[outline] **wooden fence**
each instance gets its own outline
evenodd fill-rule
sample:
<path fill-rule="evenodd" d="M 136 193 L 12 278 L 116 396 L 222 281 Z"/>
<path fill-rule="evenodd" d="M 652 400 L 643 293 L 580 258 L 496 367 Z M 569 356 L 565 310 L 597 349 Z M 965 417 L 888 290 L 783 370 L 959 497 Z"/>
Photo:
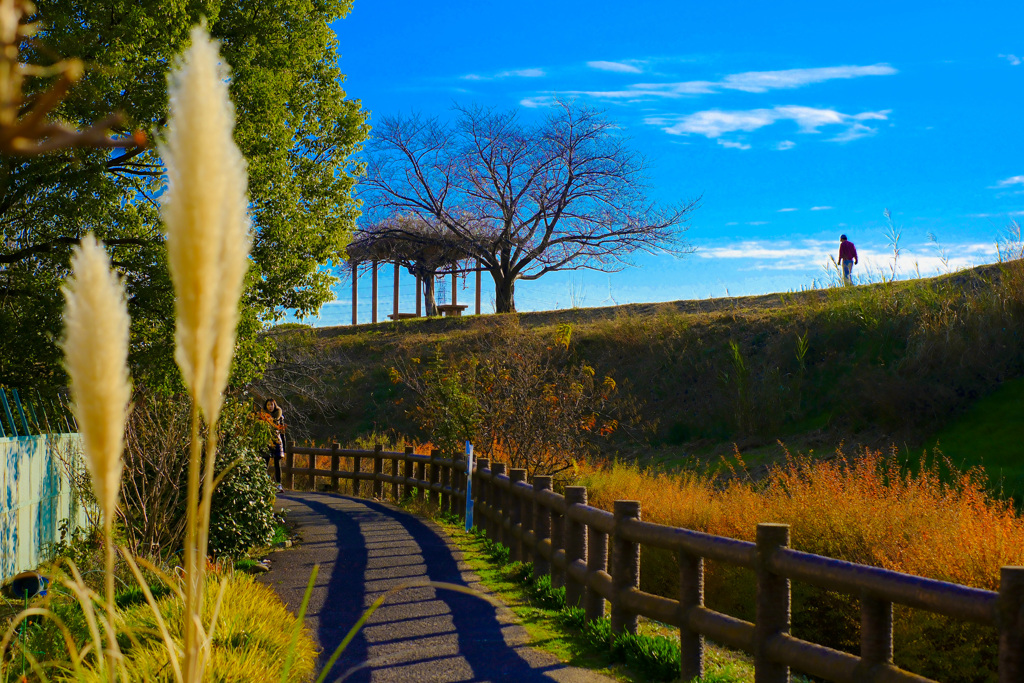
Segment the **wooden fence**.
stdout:
<path fill-rule="evenodd" d="M 997 628 L 999 635 L 999 683 L 1024 683 L 1024 567 L 1002 567 L 998 593 L 800 552 L 789 547 L 789 525 L 758 524 L 755 543 L 641 521 L 638 501 L 615 501 L 613 513 L 588 506 L 585 487 L 565 487 L 564 495 L 553 492 L 551 476 L 536 476 L 528 483 L 526 471 L 478 458 L 472 487 L 477 525 L 492 539 L 509 547 L 511 560 L 532 561 L 535 576 L 551 573 L 553 585 L 565 587 L 567 605 L 583 607 L 588 620 L 602 618 L 609 604 L 612 632 L 635 632 L 639 615 L 679 628 L 683 682 L 704 674 L 704 638 L 754 655 L 755 683 L 788 683 L 792 669 L 838 683 L 922 683 L 930 681 L 893 665 L 893 603 Z M 340 480 L 352 480 L 354 495 L 360 495 L 362 481 L 370 482 L 373 497 L 384 498 L 386 484 L 392 498 L 427 495 L 445 512 L 464 514 L 466 465 L 465 459 L 398 452 L 345 450 L 334 448 L 288 448 L 282 473 L 284 486 L 292 489 L 295 476 L 308 476 L 311 488 L 321 476 L 337 491 Z M 791 636 L 791 582 L 795 580 L 858 597 L 861 605 L 861 644 L 859 657 Z M 755 623 L 707 609 L 703 597 L 705 559 L 754 570 L 757 582 Z M 640 591 L 640 547 L 664 549 L 676 553 L 680 570 L 677 600 Z M 330 456 L 330 469 L 316 468 L 316 457 Z M 295 456 L 308 456 L 306 468 L 296 467 Z M 341 469 L 342 458 L 351 468 Z"/>

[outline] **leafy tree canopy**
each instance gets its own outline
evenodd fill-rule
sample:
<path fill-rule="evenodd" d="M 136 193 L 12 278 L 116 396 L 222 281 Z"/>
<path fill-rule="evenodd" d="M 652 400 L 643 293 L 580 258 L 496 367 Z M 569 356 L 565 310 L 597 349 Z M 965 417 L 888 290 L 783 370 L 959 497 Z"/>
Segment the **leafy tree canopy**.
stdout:
<path fill-rule="evenodd" d="M 79 56 L 88 65 L 86 74 L 56 112 L 64 122 L 83 129 L 115 111 L 124 114 L 122 134 L 141 128 L 158 142 L 166 122 L 167 102 L 166 73 L 186 46 L 190 27 L 205 19 L 232 71 L 231 93 L 236 107 L 236 140 L 248 162 L 250 199 L 255 236 L 250 282 L 245 301 L 236 374 L 241 380 L 257 371 L 261 352 L 255 335 L 264 321 L 280 318 L 286 308 L 311 313 L 331 298 L 331 277 L 319 268 L 325 261 L 340 258 L 358 212 L 350 191 L 361 168 L 349 159 L 369 132 L 360 101 L 346 98 L 338 65 L 338 44 L 329 23 L 348 14 L 352 0 L 192 0 L 99 0 L 90 4 L 65 0 L 40 0 L 35 18 L 44 28 L 22 53 L 27 62 L 46 66 L 62 56 Z M 116 266 L 125 274 L 133 323 L 133 368 L 137 380 L 158 385 L 173 383 L 173 296 L 166 267 L 158 209 L 165 174 L 156 144 L 146 149 L 110 150 L 70 149 L 36 157 L 0 157 L 0 325 L 6 332 L 0 339 L 0 382 L 19 384 L 60 384 L 63 380 L 56 340 L 60 332 L 60 283 L 66 275 L 71 247 L 88 231 L 93 231 L 109 245 Z M 47 78 L 29 82 L 37 91 L 47 87 Z"/>

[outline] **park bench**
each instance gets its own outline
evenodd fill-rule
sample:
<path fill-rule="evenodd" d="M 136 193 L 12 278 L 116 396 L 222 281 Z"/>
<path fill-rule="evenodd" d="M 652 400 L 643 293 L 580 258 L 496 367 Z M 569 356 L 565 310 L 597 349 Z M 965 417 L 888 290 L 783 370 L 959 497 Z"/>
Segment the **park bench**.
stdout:
<path fill-rule="evenodd" d="M 438 311 L 447 317 L 460 317 L 465 309 L 468 308 L 468 305 L 450 304 L 439 305 L 436 306 Z"/>

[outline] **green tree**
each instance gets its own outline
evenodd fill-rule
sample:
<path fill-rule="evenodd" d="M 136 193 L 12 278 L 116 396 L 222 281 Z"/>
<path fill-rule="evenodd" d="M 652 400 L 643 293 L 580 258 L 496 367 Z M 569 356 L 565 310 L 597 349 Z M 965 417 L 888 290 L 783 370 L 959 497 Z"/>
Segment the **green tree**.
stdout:
<path fill-rule="evenodd" d="M 140 128 L 159 141 L 167 112 L 166 72 L 186 44 L 190 27 L 205 18 L 232 72 L 231 93 L 237 112 L 236 139 L 249 164 L 251 208 L 255 233 L 253 260 L 240 331 L 241 352 L 235 365 L 240 380 L 255 373 L 267 352 L 254 337 L 264 321 L 278 319 L 287 308 L 310 314 L 331 298 L 332 277 L 320 266 L 341 257 L 358 212 L 350 191 L 362 168 L 349 158 L 369 132 L 359 100 L 346 99 L 338 66 L 338 45 L 330 24 L 349 12 L 352 0 L 239 0 L 235 2 L 164 0 L 102 0 L 86 4 L 64 0 L 40 0 L 35 18 L 44 28 L 23 53 L 28 62 L 46 65 L 61 55 L 82 57 L 87 72 L 55 114 L 69 125 L 85 128 L 115 111 L 124 114 L 120 134 Z M 60 330 L 60 284 L 66 274 L 71 247 L 90 229 L 107 243 L 117 266 L 126 278 L 133 324 L 133 369 L 138 380 L 157 385 L 176 382 L 170 353 L 173 343 L 172 292 L 166 268 L 157 204 L 163 187 L 163 166 L 155 146 L 125 150 L 69 149 L 37 157 L 0 159 L 0 325 L 6 332 L 0 339 L 0 382 L 61 384 L 64 379 L 54 341 Z M 49 81 L 41 77 L 28 85 L 40 91 Z"/>

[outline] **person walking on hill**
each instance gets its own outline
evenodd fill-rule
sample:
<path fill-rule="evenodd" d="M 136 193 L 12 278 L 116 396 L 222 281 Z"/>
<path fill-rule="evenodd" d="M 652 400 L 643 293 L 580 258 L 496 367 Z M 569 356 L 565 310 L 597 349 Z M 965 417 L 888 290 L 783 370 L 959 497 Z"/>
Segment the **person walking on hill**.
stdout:
<path fill-rule="evenodd" d="M 843 279 L 844 285 L 852 285 L 852 270 L 854 265 L 858 263 L 858 255 L 854 244 L 848 240 L 844 233 L 840 238 L 839 261 L 842 265 Z"/>

